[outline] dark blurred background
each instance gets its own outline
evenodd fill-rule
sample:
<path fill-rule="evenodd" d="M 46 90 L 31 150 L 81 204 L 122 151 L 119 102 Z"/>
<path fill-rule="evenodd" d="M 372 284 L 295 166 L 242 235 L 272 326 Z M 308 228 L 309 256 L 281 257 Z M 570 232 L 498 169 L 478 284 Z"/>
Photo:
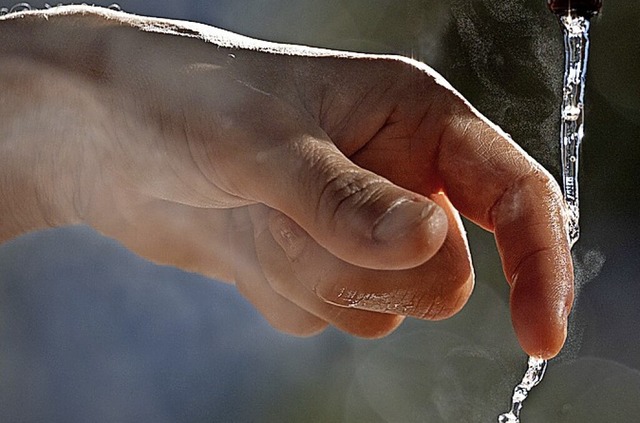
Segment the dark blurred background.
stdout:
<path fill-rule="evenodd" d="M 467 224 L 477 275 L 477 288 L 465 311 L 443 323 L 409 321 L 390 337 L 376 341 L 357 340 L 332 329 L 311 339 L 297 339 L 275 332 L 230 286 L 146 262 L 86 228 L 72 228 L 31 234 L 0 246 L 0 422 L 488 422 L 507 409 L 512 387 L 521 377 L 526 360 L 512 333 L 507 305 L 508 294 L 491 235 Z M 582 235 L 574 254 L 579 292 L 566 351 L 550 364 L 547 377 L 526 403 L 522 422 L 636 422 L 640 413 L 640 205 L 638 165 L 640 150 L 640 9 L 636 1 L 604 0 L 604 11 L 592 27 L 592 50 L 587 89 L 587 128 L 582 157 Z M 555 175 L 558 171 L 558 125 L 563 52 L 559 25 L 542 0 L 213 0 L 120 0 L 119 5 L 128 12 L 203 22 L 262 39 L 358 51 L 403 54 L 430 64 Z"/>

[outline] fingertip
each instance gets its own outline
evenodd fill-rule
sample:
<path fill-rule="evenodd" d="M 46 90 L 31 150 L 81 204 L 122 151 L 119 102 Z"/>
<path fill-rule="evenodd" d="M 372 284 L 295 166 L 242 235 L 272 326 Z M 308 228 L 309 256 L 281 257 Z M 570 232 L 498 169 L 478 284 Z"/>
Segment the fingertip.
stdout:
<path fill-rule="evenodd" d="M 413 268 L 422 264 L 431 258 L 440 250 L 447 236 L 449 223 L 447 213 L 439 205 L 428 199 L 413 199 L 402 198 L 392 203 L 382 215 L 372 221 L 369 236 L 363 235 L 359 237 L 350 231 L 337 231 L 324 246 L 338 257 L 352 264 L 372 269 L 387 270 L 396 270 Z M 269 215 L 268 224 L 272 235 L 291 261 L 295 261 L 303 252 L 310 236 L 305 229 L 288 216 L 273 209 Z M 364 215 L 369 214 L 361 209 L 360 214 Z"/>
<path fill-rule="evenodd" d="M 521 345 L 525 352 L 532 356 L 549 359 L 559 354 L 566 340 L 568 331 L 568 317 L 573 300 L 573 278 L 571 273 L 559 271 L 554 271 L 553 267 L 543 265 L 550 259 L 541 253 L 536 259 L 532 259 L 522 266 L 518 274 L 514 278 L 511 296 L 512 319 L 516 334 Z"/>
<path fill-rule="evenodd" d="M 404 321 L 405 317 L 400 315 L 372 313 L 376 315 L 375 324 L 360 325 L 356 330 L 352 329 L 348 332 L 363 339 L 375 340 L 383 338 L 394 332 Z"/>
<path fill-rule="evenodd" d="M 342 331 L 348 334 L 359 338 L 372 340 L 384 338 L 394 332 L 403 322 L 406 317 L 399 315 L 372 311 L 335 305 L 327 302 L 334 310 L 333 324 Z"/>
<path fill-rule="evenodd" d="M 384 262 L 385 268 L 394 269 L 412 268 L 422 264 L 434 256 L 442 246 L 447 235 L 448 225 L 448 218 L 446 212 L 437 204 L 429 200 L 410 200 L 403 198 L 398 200 L 388 208 L 386 212 L 375 221 L 372 231 L 372 238 L 377 250 L 383 250 L 377 256 L 379 261 Z"/>
<path fill-rule="evenodd" d="M 443 241 L 446 233 L 447 225 L 447 217 L 443 210 L 434 203 L 414 200 L 413 201 L 402 198 L 393 203 L 389 208 L 374 224 L 373 229 L 372 236 L 375 241 L 382 243 L 392 242 L 406 236 L 411 232 L 415 230 L 417 226 L 421 226 L 433 237 L 430 241 L 431 244 L 437 244 L 438 240 Z M 438 237 L 439 233 L 443 235 Z"/>
<path fill-rule="evenodd" d="M 527 323 L 518 325 L 514 320 L 514 325 L 519 342 L 523 350 L 530 356 L 546 359 L 550 359 L 558 355 L 564 346 L 567 336 L 567 325 L 560 322 L 550 322 L 543 324 Z"/>

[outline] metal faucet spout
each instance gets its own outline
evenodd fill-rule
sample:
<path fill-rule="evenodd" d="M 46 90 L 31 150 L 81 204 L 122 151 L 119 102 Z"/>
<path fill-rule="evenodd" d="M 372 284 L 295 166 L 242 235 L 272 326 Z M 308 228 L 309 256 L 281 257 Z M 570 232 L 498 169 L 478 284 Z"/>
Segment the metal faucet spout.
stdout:
<path fill-rule="evenodd" d="M 564 15 L 562 16 L 570 15 L 579 17 L 590 18 L 601 12 L 603 0 L 547 0 L 548 8 L 554 13 L 558 15 Z"/>

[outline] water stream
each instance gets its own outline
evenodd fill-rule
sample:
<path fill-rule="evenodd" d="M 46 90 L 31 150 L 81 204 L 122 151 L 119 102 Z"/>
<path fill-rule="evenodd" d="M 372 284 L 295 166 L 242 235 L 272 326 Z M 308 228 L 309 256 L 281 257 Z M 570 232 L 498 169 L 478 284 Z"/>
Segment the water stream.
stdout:
<path fill-rule="evenodd" d="M 565 69 L 561 125 L 561 158 L 564 196 L 569 210 L 568 236 L 571 248 L 576 243 L 580 235 L 579 220 L 579 204 L 578 177 L 580 148 L 584 134 L 584 96 L 589 46 L 589 34 L 590 22 L 587 18 L 581 17 L 564 16 L 560 18 L 562 24 L 565 42 Z"/>
<path fill-rule="evenodd" d="M 560 17 L 564 36 L 565 52 L 565 66 L 563 96 L 561 119 L 561 168 L 564 199 L 568 208 L 567 235 L 571 248 L 576 243 L 580 235 L 579 218 L 579 202 L 578 179 L 580 148 L 584 133 L 584 93 L 589 46 L 589 34 L 590 22 L 588 18 L 578 16 L 569 15 Z M 548 361 L 529 356 L 528 367 L 522 380 L 514 389 L 509 412 L 503 414 L 498 417 L 498 423 L 519 423 L 523 404 L 532 389 L 542 381 Z"/>

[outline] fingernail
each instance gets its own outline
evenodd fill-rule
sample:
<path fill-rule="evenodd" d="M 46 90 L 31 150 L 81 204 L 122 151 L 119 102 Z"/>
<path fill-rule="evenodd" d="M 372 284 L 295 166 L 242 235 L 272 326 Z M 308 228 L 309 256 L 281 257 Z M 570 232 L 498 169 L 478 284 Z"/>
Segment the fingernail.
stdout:
<path fill-rule="evenodd" d="M 410 231 L 415 230 L 423 224 L 428 224 L 427 231 L 431 233 L 436 233 L 442 230 L 447 224 L 447 217 L 443 210 L 435 204 L 406 200 L 401 200 L 395 204 L 374 224 L 373 235 L 373 239 L 377 241 L 384 242 L 394 241 L 404 236 Z"/>
<path fill-rule="evenodd" d="M 299 225 L 289 218 L 281 213 L 275 212 L 269 217 L 269 228 L 274 238 L 284 251 L 287 256 L 293 261 L 301 255 L 306 243 L 306 233 Z"/>

